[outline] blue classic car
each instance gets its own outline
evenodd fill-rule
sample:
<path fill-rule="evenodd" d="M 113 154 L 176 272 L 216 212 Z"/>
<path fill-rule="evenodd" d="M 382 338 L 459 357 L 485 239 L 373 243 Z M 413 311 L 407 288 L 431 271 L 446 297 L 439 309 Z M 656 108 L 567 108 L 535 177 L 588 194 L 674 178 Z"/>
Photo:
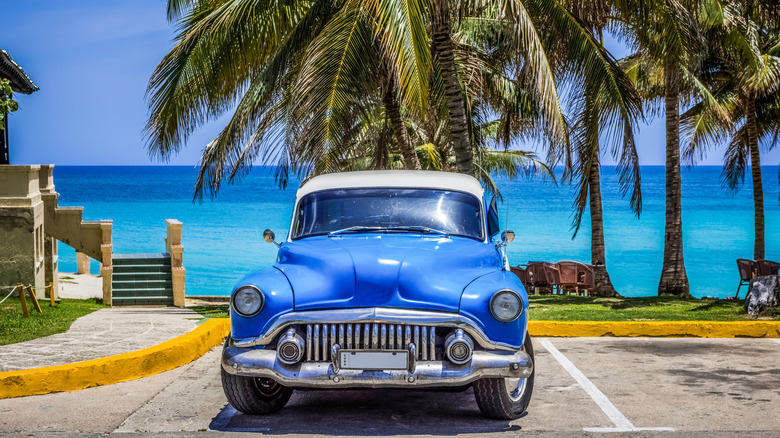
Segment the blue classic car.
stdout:
<path fill-rule="evenodd" d="M 525 411 L 532 396 L 534 374 L 532 345 L 527 332 L 528 297 L 519 279 L 509 271 L 504 248 L 515 236 L 511 231 L 499 232 L 495 203 L 486 204 L 481 184 L 472 177 L 453 173 L 416 171 L 372 171 L 322 175 L 305 182 L 298 191 L 289 236 L 284 243 L 275 243 L 273 231 L 264 232 L 265 240 L 279 246 L 275 266 L 248 275 L 236 285 L 231 298 L 231 331 L 222 354 L 222 384 L 228 400 L 237 410 L 250 414 L 267 414 L 283 408 L 295 388 L 325 389 L 344 388 L 473 388 L 477 403 L 484 416 L 503 419 L 517 418 Z"/>

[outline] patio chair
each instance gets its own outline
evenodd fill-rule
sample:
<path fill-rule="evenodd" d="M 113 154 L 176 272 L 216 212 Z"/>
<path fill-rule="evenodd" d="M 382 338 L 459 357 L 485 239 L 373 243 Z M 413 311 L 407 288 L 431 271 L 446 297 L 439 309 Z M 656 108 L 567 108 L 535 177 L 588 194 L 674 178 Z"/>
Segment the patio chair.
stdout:
<path fill-rule="evenodd" d="M 559 275 L 558 290 L 562 295 L 568 291 L 575 291 L 575 293 L 579 294 L 578 287 L 578 267 L 579 263 L 571 261 L 561 261 L 556 264 L 559 271 Z"/>
<path fill-rule="evenodd" d="M 583 263 L 571 261 L 562 261 L 557 264 L 560 274 L 560 283 L 558 287 L 562 293 L 573 290 L 578 295 L 589 295 L 595 288 L 593 269 L 591 266 Z"/>
<path fill-rule="evenodd" d="M 554 288 L 558 282 L 558 270 L 554 264 L 545 262 L 529 262 L 526 269 L 526 273 L 528 277 L 528 283 L 533 293 L 546 294 L 552 293 Z"/>
<path fill-rule="evenodd" d="M 737 299 L 739 295 L 739 291 L 743 285 L 749 285 L 751 280 L 758 276 L 758 264 L 756 261 L 748 259 L 737 259 L 736 261 L 740 278 L 740 282 L 736 294 L 734 298 Z"/>
<path fill-rule="evenodd" d="M 543 268 L 546 279 L 546 281 L 549 286 L 551 293 L 554 293 L 557 288 L 560 294 L 560 273 L 559 269 L 556 264 L 552 263 L 544 263 Z"/>
<path fill-rule="evenodd" d="M 536 288 L 538 283 L 537 279 L 543 279 L 543 272 L 537 266 L 539 262 L 528 262 L 525 272 L 528 288 L 529 286 L 529 293 L 536 294 L 537 290 Z"/>
<path fill-rule="evenodd" d="M 520 280 L 526 290 L 528 290 L 528 276 L 526 270 L 524 269 L 520 266 L 513 266 L 515 267 L 510 266 L 510 271 L 516 275 Z"/>
<path fill-rule="evenodd" d="M 594 294 L 595 290 L 595 284 L 593 267 L 590 265 L 579 263 L 578 266 L 578 280 L 577 278 L 578 292 L 582 290 L 585 297 Z"/>
<path fill-rule="evenodd" d="M 778 275 L 778 271 L 780 270 L 780 263 L 768 260 L 762 260 L 756 260 L 757 268 L 757 276 L 772 275 Z"/>

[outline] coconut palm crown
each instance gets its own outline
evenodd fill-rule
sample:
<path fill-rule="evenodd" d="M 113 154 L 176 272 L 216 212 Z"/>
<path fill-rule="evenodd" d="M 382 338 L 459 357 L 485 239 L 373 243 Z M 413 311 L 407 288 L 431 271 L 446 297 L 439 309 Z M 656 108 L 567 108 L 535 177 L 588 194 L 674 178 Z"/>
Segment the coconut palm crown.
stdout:
<path fill-rule="evenodd" d="M 765 253 L 763 193 L 760 154 L 760 146 L 767 150 L 775 147 L 780 130 L 780 33 L 769 31 L 780 22 L 780 17 L 771 15 L 766 7 L 747 1 L 720 2 L 708 11 L 711 21 L 717 25 L 710 34 L 709 55 L 702 66 L 702 77 L 718 104 L 713 106 L 701 101 L 682 115 L 682 127 L 689 140 L 683 156 L 692 162 L 704 156 L 710 147 L 728 141 L 724 159 L 723 180 L 729 190 L 737 190 L 743 181 L 748 161 L 750 162 L 754 204 L 754 260 L 763 259 Z M 716 108 L 726 112 L 727 118 L 717 114 Z"/>
<path fill-rule="evenodd" d="M 416 168 L 413 139 L 404 135 L 403 127 L 413 118 L 423 123 L 430 118 L 446 121 L 444 149 L 455 158 L 454 170 L 476 174 L 474 147 L 473 96 L 479 92 L 483 113 L 499 114 L 505 143 L 531 131 L 547 140 L 553 154 L 561 155 L 569 142 L 559 101 L 554 71 L 546 54 L 542 32 L 566 35 L 571 44 L 570 71 L 584 72 L 593 86 L 613 95 L 625 94 L 626 81 L 615 80 L 617 70 L 599 44 L 557 0 L 534 0 L 442 2 L 422 0 L 168 0 L 168 16 L 179 28 L 173 48 L 162 60 L 149 82 L 150 114 L 146 129 L 149 154 L 165 160 L 184 146 L 190 133 L 206 122 L 232 110 L 232 117 L 216 139 L 204 147 L 196 193 L 216 193 L 224 177 L 231 179 L 248 171 L 255 160 L 277 163 L 277 177 L 283 186 L 291 172 L 303 175 L 341 170 L 341 160 L 348 157 L 367 117 L 376 105 L 383 105 L 394 134 L 387 139 L 392 150 L 402 155 L 405 168 Z M 481 65 L 496 73 L 486 83 L 475 79 Z M 607 111 L 625 112 L 625 101 L 618 99 Z M 518 107 L 533 107 L 522 115 Z"/>

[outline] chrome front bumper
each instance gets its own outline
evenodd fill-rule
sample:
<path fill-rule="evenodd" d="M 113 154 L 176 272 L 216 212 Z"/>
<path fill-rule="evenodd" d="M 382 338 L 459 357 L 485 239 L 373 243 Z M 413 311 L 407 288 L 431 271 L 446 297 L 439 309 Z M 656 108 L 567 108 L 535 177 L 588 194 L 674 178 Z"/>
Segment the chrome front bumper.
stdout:
<path fill-rule="evenodd" d="M 533 370 L 533 362 L 529 355 L 522 350 L 510 351 L 497 350 L 491 351 L 478 350 L 474 352 L 470 361 L 463 365 L 455 365 L 447 360 L 412 362 L 407 370 L 392 370 L 378 371 L 338 369 L 332 362 L 300 362 L 294 365 L 286 365 L 279 361 L 275 350 L 226 346 L 222 355 L 222 368 L 230 374 L 272 379 L 283 385 L 296 388 L 318 388 L 322 389 L 343 388 L 435 387 L 452 386 L 462 386 L 483 378 L 525 378 L 530 376 Z"/>

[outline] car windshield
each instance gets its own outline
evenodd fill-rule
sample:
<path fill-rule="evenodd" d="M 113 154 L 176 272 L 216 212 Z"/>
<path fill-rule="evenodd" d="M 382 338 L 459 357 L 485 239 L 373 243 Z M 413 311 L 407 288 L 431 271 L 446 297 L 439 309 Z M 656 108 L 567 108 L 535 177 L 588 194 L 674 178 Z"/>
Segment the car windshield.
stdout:
<path fill-rule="evenodd" d="M 371 188 L 367 189 L 340 189 L 317 192 L 306 195 L 299 203 L 293 233 L 293 239 L 322 234 L 338 234 L 372 232 L 409 232 L 453 235 L 464 236 L 482 240 L 483 236 L 480 208 L 480 202 L 475 196 L 461 192 L 427 189 Z"/>

